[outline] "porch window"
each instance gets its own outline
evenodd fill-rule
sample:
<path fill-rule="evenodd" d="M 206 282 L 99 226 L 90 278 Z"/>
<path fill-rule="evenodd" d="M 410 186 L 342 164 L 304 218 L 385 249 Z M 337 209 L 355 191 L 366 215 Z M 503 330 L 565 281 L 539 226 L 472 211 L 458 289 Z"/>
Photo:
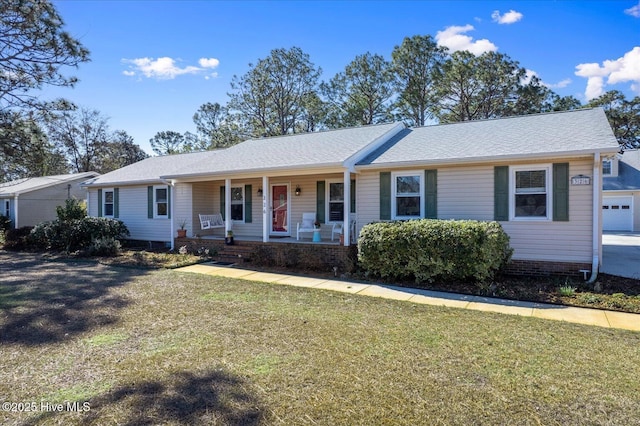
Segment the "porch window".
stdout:
<path fill-rule="evenodd" d="M 512 171 L 513 175 L 513 196 L 511 197 L 513 205 L 514 218 L 533 219 L 549 219 L 551 193 L 549 184 L 550 170 L 548 166 L 543 167 L 529 168 L 514 168 Z"/>
<path fill-rule="evenodd" d="M 231 219 L 235 221 L 244 221 L 244 185 L 239 187 L 231 187 Z"/>
<path fill-rule="evenodd" d="M 103 213 L 104 217 L 114 217 L 114 189 L 105 189 L 103 192 Z"/>
<path fill-rule="evenodd" d="M 423 217 L 422 211 L 423 207 L 422 197 L 423 191 L 423 177 L 424 173 L 418 172 L 399 172 L 392 174 L 392 195 L 393 199 L 392 206 L 392 217 L 395 219 L 413 219 Z"/>
<path fill-rule="evenodd" d="M 4 216 L 8 218 L 10 217 L 10 200 L 4 200 Z"/>
<path fill-rule="evenodd" d="M 168 196 L 168 188 L 164 186 L 162 187 L 154 187 L 154 218 L 168 218 L 169 209 Z"/>
<path fill-rule="evenodd" d="M 603 176 L 610 176 L 612 173 L 612 161 L 610 160 L 603 160 L 602 165 L 602 170 Z"/>
<path fill-rule="evenodd" d="M 329 222 L 340 222 L 344 221 L 344 182 L 329 182 L 328 189 L 329 194 L 328 195 Z"/>

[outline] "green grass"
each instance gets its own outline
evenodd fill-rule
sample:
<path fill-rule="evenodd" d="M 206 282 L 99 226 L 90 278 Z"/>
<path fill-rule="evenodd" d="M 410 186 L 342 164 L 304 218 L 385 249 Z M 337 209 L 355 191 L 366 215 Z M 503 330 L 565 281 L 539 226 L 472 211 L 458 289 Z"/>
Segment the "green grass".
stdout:
<path fill-rule="evenodd" d="M 5 401 L 70 401 L 89 402 L 89 412 L 31 413 L 0 412 L 0 424 L 320 424 L 324 425 L 437 424 L 599 424 L 622 425 L 637 424 L 640 368 L 640 333 L 521 317 L 408 303 L 333 292 L 182 273 L 170 270 L 144 271 L 83 263 L 53 262 L 19 264 L 19 273 L 8 270 L 0 253 L 0 296 L 18 295 L 0 307 L 0 394 Z M 37 289 L 48 289 L 47 297 L 39 297 Z"/>

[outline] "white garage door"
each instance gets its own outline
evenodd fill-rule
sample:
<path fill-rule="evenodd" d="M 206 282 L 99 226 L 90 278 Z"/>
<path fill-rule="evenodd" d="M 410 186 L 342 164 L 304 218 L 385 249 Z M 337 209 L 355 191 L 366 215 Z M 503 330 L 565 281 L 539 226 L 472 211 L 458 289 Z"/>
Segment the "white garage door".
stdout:
<path fill-rule="evenodd" d="M 614 231 L 633 231 L 633 198 L 630 196 L 619 196 L 617 197 L 603 197 L 603 230 Z"/>

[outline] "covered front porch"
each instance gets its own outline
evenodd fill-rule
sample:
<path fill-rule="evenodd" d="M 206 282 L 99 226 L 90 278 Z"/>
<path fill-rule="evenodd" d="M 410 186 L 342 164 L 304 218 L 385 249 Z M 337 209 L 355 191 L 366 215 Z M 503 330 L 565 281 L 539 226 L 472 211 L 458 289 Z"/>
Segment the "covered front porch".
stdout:
<path fill-rule="evenodd" d="M 349 171 L 333 169 L 321 174 L 299 171 L 294 174 L 271 176 L 258 176 L 212 177 L 207 181 L 202 177 L 192 182 L 187 179 L 172 180 L 172 235 L 176 238 L 178 228 L 184 228 L 187 241 L 224 242 L 230 231 L 235 242 L 343 246 L 347 247 L 356 242 L 355 185 L 355 175 Z M 174 248 L 180 243 L 174 239 Z M 215 221 L 203 220 L 217 217 Z"/>

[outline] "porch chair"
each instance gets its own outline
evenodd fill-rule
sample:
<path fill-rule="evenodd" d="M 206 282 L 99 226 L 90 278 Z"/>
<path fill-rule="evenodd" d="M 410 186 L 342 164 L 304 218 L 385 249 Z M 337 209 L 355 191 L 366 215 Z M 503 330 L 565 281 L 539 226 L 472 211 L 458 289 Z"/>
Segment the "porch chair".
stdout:
<path fill-rule="evenodd" d="M 344 223 L 342 222 L 334 222 L 332 228 L 332 234 L 331 241 L 334 241 L 334 237 L 335 235 L 339 235 L 344 233 Z M 356 221 L 354 220 L 350 220 L 350 236 L 352 244 L 355 240 L 355 237 Z"/>
<path fill-rule="evenodd" d="M 219 228 L 225 228 L 225 223 L 220 213 L 215 214 L 211 214 L 207 215 L 199 214 L 200 221 L 202 230 L 208 229 Z"/>
<path fill-rule="evenodd" d="M 297 224 L 297 240 L 300 240 L 300 233 L 313 233 L 315 230 L 314 223 L 316 219 L 316 215 L 313 211 L 309 213 L 303 213 L 302 224 L 299 221 Z"/>

